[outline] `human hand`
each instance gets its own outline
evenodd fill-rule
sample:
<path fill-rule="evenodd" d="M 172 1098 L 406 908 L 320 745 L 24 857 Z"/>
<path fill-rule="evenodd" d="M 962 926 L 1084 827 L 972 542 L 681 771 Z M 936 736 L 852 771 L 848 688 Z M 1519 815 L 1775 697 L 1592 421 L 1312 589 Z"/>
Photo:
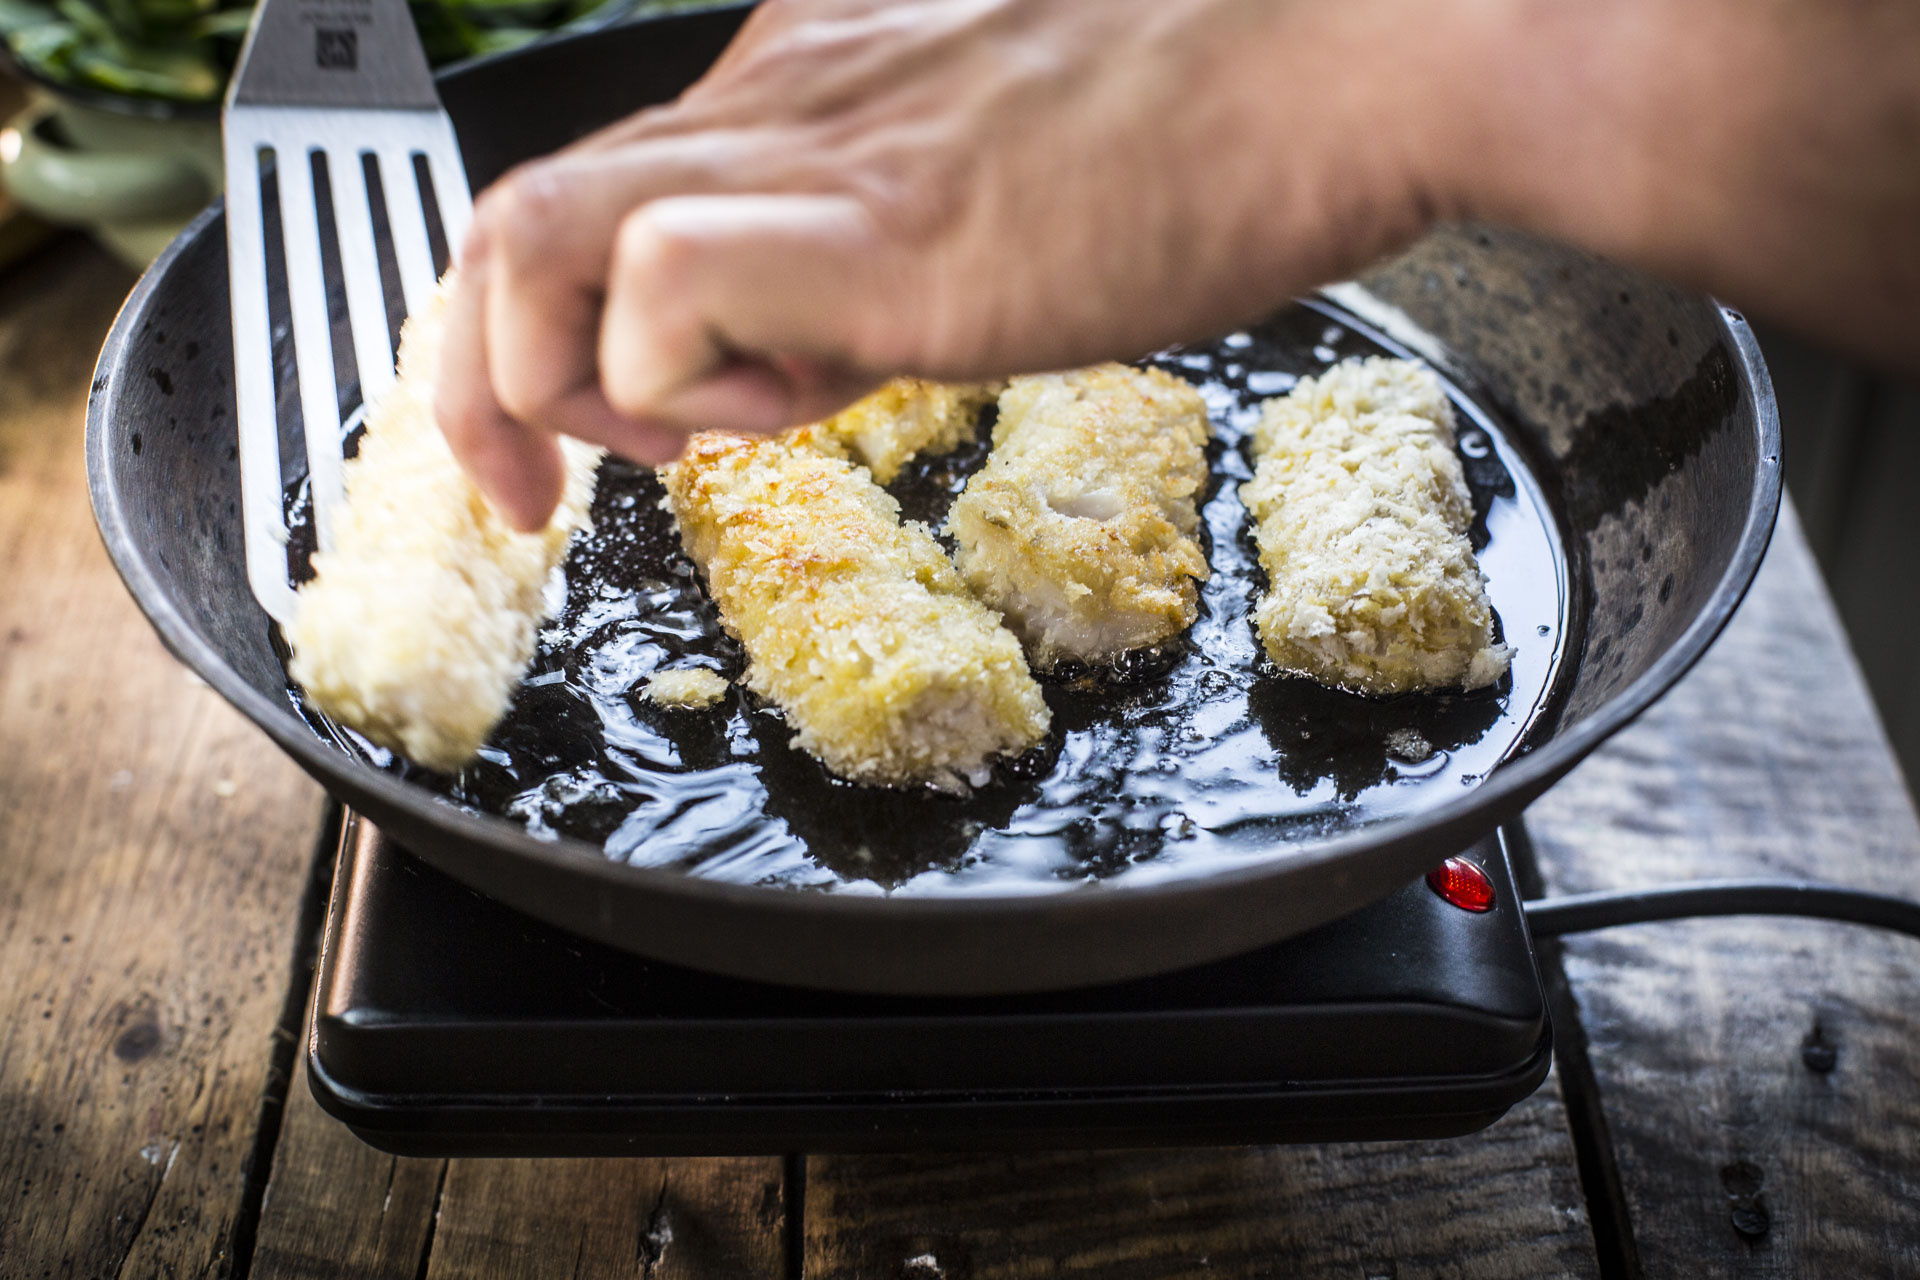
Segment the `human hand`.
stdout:
<path fill-rule="evenodd" d="M 540 525 L 559 496 L 558 432 L 649 462 L 668 461 L 695 429 L 768 431 L 826 415 L 892 373 L 970 380 L 1126 357 L 1246 321 L 1297 292 L 1346 274 L 1445 217 L 1478 217 L 1549 234 L 1713 292 L 1879 363 L 1920 370 L 1920 7 L 1909 1 L 1622 0 L 1598 6 L 1531 0 L 770 0 L 693 90 L 510 174 L 481 197 L 454 291 L 436 409 L 455 454 L 516 525 Z"/>
<path fill-rule="evenodd" d="M 552 433 L 572 434 L 648 463 L 669 461 L 695 429 L 770 431 L 828 414 L 895 372 L 958 379 L 1062 367 L 1137 353 L 1249 319 L 1291 293 L 1339 275 L 1418 233 L 1435 209 L 1416 159 L 1443 145 L 1432 93 L 1447 71 L 1419 0 L 1371 0 L 1343 5 L 1247 0 L 804 0 L 763 5 L 714 69 L 687 94 L 514 171 L 481 196 L 455 284 L 436 407 L 458 457 L 514 523 L 534 528 L 552 511 L 561 475 Z"/>

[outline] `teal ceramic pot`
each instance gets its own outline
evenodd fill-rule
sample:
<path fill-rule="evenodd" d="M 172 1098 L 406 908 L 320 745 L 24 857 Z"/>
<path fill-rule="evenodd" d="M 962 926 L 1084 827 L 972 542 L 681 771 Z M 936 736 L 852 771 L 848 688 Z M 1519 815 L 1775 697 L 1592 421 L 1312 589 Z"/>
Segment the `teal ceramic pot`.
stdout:
<path fill-rule="evenodd" d="M 223 188 L 218 104 L 179 104 L 127 97 L 56 85 L 27 73 L 33 101 L 0 130 L 0 181 L 21 206 L 51 222 L 84 228 L 136 269 L 143 269 Z"/>
<path fill-rule="evenodd" d="M 143 269 L 223 188 L 219 104 L 175 102 L 116 94 L 53 82 L 11 57 L 0 42 L 0 63 L 32 87 L 33 103 L 0 129 L 0 182 L 21 206 L 51 222 L 84 228 L 136 269 Z M 710 5 L 714 0 L 606 0 L 561 29 L 572 33 L 604 29 L 643 14 Z"/>

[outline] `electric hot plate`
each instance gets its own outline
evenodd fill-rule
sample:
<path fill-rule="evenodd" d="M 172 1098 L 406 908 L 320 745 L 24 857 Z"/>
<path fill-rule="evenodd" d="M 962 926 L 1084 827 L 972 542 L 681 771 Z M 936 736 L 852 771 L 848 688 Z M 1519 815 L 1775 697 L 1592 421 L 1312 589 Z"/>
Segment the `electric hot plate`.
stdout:
<path fill-rule="evenodd" d="M 649 960 L 543 924 L 457 883 L 349 813 L 343 823 L 308 1043 L 308 1076 L 319 1102 L 369 1144 L 397 1154 L 447 1156 L 697 1155 L 992 1148 L 1069 1148 L 1265 1143 L 1454 1136 L 1486 1127 L 1534 1090 L 1549 1069 L 1552 1033 L 1510 859 L 1525 855 L 1523 831 L 1513 824 L 1465 853 L 1492 885 L 1492 909 L 1477 913 L 1449 903 L 1422 879 L 1355 913 L 1263 950 L 1158 977 L 1060 992 L 963 998 L 850 995 L 744 981 Z"/>

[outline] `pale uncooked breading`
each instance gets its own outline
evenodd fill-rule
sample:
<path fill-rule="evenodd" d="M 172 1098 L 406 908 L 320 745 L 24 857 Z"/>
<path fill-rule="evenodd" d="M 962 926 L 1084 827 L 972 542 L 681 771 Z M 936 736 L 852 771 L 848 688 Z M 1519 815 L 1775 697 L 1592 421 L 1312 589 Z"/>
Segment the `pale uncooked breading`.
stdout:
<path fill-rule="evenodd" d="M 586 527 L 600 451 L 565 440 L 566 478 L 563 500 L 545 530 L 518 533 L 501 518 L 459 467 L 436 425 L 431 409 L 442 327 L 444 292 L 404 326 L 398 382 L 370 409 L 357 455 L 344 465 L 345 501 L 334 513 L 334 547 L 313 556 L 314 578 L 299 590 L 296 613 L 285 634 L 292 652 L 289 671 L 311 705 L 374 741 L 431 768 L 452 772 L 469 760 L 507 709 L 534 649 L 545 612 L 544 590 L 574 531 Z"/>
<path fill-rule="evenodd" d="M 649 678 L 644 688 L 644 697 L 655 705 L 671 709 L 694 709 L 707 707 L 721 700 L 730 686 L 725 677 L 710 669 L 697 667 L 656 671 Z"/>
<path fill-rule="evenodd" d="M 902 376 L 898 377 L 831 418 L 795 429 L 795 436 L 821 451 L 865 465 L 878 483 L 889 484 L 907 462 L 922 452 L 936 455 L 952 451 L 975 434 L 981 410 L 994 398 L 1000 384 L 949 384 Z"/>
<path fill-rule="evenodd" d="M 1345 361 L 1318 377 L 1303 378 L 1289 395 L 1267 401 L 1252 439 L 1256 473 L 1239 491 L 1251 515 L 1269 588 L 1253 615 L 1268 654 L 1278 666 L 1336 686 L 1378 695 L 1420 690 L 1485 687 L 1506 674 L 1512 651 L 1493 641 L 1493 611 L 1468 536 L 1473 507 L 1454 445 L 1454 412 L 1433 372 L 1412 361 L 1375 357 Z"/>
<path fill-rule="evenodd" d="M 1000 398 L 991 457 L 952 506 L 946 528 L 959 544 L 955 563 L 977 595 L 1003 613 L 1039 666 L 1050 667 L 1064 657 L 1103 664 L 1126 652 L 1156 645 L 1184 631 L 1197 617 L 1198 585 L 1209 573 L 1198 538 L 1197 497 L 1206 483 L 1209 425 L 1204 402 L 1193 386 L 1164 372 L 1108 364 L 1060 374 L 1015 378 Z"/>
<path fill-rule="evenodd" d="M 741 640 L 750 660 L 743 680 L 752 691 L 781 708 L 799 744 L 844 778 L 879 784 L 927 783 L 953 790 L 982 781 L 993 758 L 1024 750 L 1045 736 L 1049 713 L 1016 640 L 990 610 L 973 599 L 925 526 L 900 521 L 898 504 L 861 469 L 792 438 L 747 439 L 711 433 L 695 437 L 679 462 L 662 470 L 670 509 L 728 629 Z"/>

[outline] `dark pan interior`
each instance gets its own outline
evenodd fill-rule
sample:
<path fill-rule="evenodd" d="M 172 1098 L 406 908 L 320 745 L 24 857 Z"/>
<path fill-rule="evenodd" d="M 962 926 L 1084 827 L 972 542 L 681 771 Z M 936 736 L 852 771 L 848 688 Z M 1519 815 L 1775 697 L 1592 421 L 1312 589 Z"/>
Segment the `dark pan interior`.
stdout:
<path fill-rule="evenodd" d="M 1415 818 L 1384 822 L 1303 846 L 1274 863 L 1138 888 L 1093 885 L 1053 895 L 913 899 L 809 893 L 722 883 L 610 860 L 582 841 L 543 841 L 363 763 L 318 735 L 297 713 L 265 620 L 243 579 L 223 227 L 213 212 L 195 224 L 141 282 L 104 351 L 90 411 L 89 460 L 101 530 L 130 587 L 168 644 L 329 787 L 430 861 L 474 885 L 553 922 L 666 959 L 760 979 L 853 989 L 963 993 L 1044 988 L 1131 977 L 1227 955 L 1313 925 L 1385 893 L 1507 818 L 1667 687 L 1712 640 L 1757 568 L 1778 500 L 1777 426 L 1763 368 L 1743 322 L 1709 302 L 1560 246 L 1495 229 L 1444 228 L 1334 298 L 1432 361 L 1499 421 L 1558 512 L 1580 635 L 1568 637 L 1555 718 L 1486 780 Z M 477 188 L 507 167 L 689 84 L 726 43 L 738 11 L 685 14 L 544 46 L 457 72 L 442 83 Z"/>
<path fill-rule="evenodd" d="M 1039 674 L 1054 723 L 1043 741 L 964 794 L 847 785 L 790 742 L 790 725 L 737 685 L 714 707 L 665 711 L 646 700 L 646 682 L 661 667 L 714 669 L 736 680 L 747 664 L 687 558 L 652 470 L 610 461 L 600 471 L 591 532 L 575 542 L 563 571 L 565 601 L 544 629 L 517 698 L 477 759 L 451 776 L 412 767 L 314 717 L 315 726 L 455 803 L 522 821 L 531 833 L 595 843 L 610 859 L 736 883 L 902 895 L 1061 893 L 1083 883 L 1143 884 L 1272 861 L 1327 835 L 1425 810 L 1456 796 L 1550 726 L 1555 671 L 1579 634 L 1553 508 L 1497 422 L 1463 396 L 1458 441 L 1477 517 L 1470 529 L 1513 660 L 1507 678 L 1482 690 L 1375 698 L 1328 688 L 1265 663 L 1249 616 L 1263 578 L 1238 488 L 1252 474 L 1244 437 L 1266 401 L 1299 375 L 1384 349 L 1382 340 L 1343 312 L 1320 302 L 1290 306 L 1258 325 L 1156 354 L 1149 362 L 1199 387 L 1213 425 L 1212 482 L 1199 496 L 1211 571 L 1195 626 L 1180 639 L 1097 672 L 1065 668 Z M 984 423 L 966 448 L 918 460 L 888 485 L 907 516 L 939 530 L 956 495 L 989 456 Z M 310 545 L 309 505 L 294 488 L 296 545 Z"/>

